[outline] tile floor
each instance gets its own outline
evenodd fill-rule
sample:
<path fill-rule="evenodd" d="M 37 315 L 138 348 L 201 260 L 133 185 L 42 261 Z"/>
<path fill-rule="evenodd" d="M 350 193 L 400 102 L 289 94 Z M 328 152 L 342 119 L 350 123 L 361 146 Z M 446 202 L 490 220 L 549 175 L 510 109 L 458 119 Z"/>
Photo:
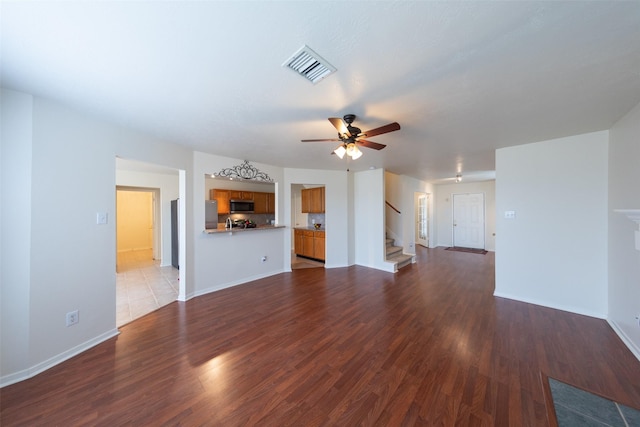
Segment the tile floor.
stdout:
<path fill-rule="evenodd" d="M 310 268 L 318 268 L 320 267 L 324 268 L 324 263 L 306 258 L 302 257 L 298 257 L 295 253 L 292 252 L 291 257 L 291 270 L 297 269 Z"/>
<path fill-rule="evenodd" d="M 559 427 L 590 426 L 598 427 L 617 426 L 640 426 L 640 410 L 634 409 L 590 393 L 553 379 L 549 377 L 549 384 L 551 389 L 557 420 Z"/>
<path fill-rule="evenodd" d="M 118 253 L 118 259 L 116 279 L 116 326 L 119 327 L 174 301 L 177 299 L 179 286 L 178 277 L 178 270 L 171 266 L 165 267 L 160 267 L 160 261 L 153 259 L 151 250 L 134 251 Z"/>

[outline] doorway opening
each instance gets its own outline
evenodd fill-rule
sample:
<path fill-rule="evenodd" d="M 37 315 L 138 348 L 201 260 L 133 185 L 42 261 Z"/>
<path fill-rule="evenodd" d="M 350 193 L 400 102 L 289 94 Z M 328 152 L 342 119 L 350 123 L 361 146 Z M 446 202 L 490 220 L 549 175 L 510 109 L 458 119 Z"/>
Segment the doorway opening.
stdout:
<path fill-rule="evenodd" d="M 119 327 L 176 300 L 179 292 L 179 271 L 173 267 L 161 265 L 162 258 L 161 249 L 160 189 L 117 186 L 116 191 L 116 246 L 117 250 L 116 263 L 116 326 Z"/>
<path fill-rule="evenodd" d="M 485 249 L 485 202 L 483 193 L 468 193 L 466 194 L 453 194 L 453 247 L 459 247 L 477 249 Z"/>
<path fill-rule="evenodd" d="M 291 222 L 293 230 L 291 237 L 291 269 L 316 268 L 323 268 L 326 257 L 325 220 L 325 185 L 291 184 Z"/>
<path fill-rule="evenodd" d="M 186 171 L 124 158 L 116 156 L 115 169 L 116 185 L 115 189 L 116 259 L 116 273 L 115 284 L 116 304 L 114 308 L 117 328 L 176 300 L 186 301 L 186 269 L 177 270 L 171 266 L 171 228 L 170 201 L 179 197 L 183 213 L 185 208 L 184 196 L 186 192 Z M 180 253 L 181 265 L 185 263 L 185 221 L 184 214 L 179 223 L 180 231 Z M 128 235 L 126 231 L 131 231 L 133 235 Z"/>

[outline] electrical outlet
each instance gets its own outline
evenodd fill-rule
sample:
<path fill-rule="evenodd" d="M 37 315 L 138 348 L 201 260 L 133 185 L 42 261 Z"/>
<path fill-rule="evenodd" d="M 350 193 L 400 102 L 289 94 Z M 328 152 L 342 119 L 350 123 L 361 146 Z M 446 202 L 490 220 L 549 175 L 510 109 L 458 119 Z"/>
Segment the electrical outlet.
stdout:
<path fill-rule="evenodd" d="M 78 310 L 73 310 L 75 311 L 68 312 L 66 315 L 66 326 L 68 327 L 77 324 L 79 321 L 79 314 Z"/>

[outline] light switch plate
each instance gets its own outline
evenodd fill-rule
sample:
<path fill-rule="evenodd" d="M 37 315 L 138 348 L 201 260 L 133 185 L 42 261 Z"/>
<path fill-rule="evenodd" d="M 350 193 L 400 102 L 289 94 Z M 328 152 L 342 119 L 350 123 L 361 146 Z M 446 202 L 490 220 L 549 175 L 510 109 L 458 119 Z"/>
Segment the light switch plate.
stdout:
<path fill-rule="evenodd" d="M 105 212 L 98 212 L 96 216 L 96 223 L 99 225 L 107 224 L 108 222 L 108 214 Z"/>
<path fill-rule="evenodd" d="M 516 216 L 516 212 L 514 211 L 505 211 L 504 214 L 504 218 L 507 219 L 515 219 Z"/>

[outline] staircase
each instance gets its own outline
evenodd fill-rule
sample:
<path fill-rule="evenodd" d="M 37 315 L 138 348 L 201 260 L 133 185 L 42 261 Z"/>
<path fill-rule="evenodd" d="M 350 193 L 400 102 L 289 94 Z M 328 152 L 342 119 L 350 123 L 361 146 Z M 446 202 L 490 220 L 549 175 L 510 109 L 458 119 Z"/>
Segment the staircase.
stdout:
<path fill-rule="evenodd" d="M 394 246 L 394 239 L 386 238 L 386 261 L 395 263 L 395 271 L 401 268 L 414 262 L 414 257 L 403 253 L 403 248 L 399 246 Z"/>

